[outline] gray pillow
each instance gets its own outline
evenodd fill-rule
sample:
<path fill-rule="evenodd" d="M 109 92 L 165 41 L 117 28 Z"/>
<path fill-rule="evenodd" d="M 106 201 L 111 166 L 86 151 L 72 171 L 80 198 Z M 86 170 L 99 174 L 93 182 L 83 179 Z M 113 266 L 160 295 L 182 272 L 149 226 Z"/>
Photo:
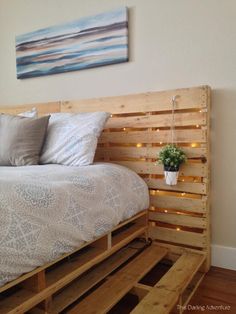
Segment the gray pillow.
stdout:
<path fill-rule="evenodd" d="M 17 166 L 34 165 L 39 163 L 39 157 L 44 141 L 50 116 L 47 116 L 39 118 L 29 118 L 23 117 L 4 114 L 0 114 L 0 166 Z"/>

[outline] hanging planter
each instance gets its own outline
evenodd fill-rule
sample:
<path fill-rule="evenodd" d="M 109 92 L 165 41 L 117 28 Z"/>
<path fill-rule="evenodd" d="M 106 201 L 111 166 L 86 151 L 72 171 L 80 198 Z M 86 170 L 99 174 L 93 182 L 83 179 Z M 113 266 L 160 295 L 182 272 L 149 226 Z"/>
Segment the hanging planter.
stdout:
<path fill-rule="evenodd" d="M 175 168 L 169 168 L 171 167 L 164 166 L 164 170 L 165 180 L 167 185 L 177 185 L 178 178 L 179 174 L 179 170 L 178 172 Z"/>
<path fill-rule="evenodd" d="M 182 149 L 178 147 L 174 144 L 170 144 L 165 146 L 161 149 L 161 150 L 159 154 L 159 158 L 158 162 L 164 165 L 164 169 L 165 179 L 167 185 L 176 185 L 178 180 L 179 170 L 180 165 L 186 161 L 186 156 Z"/>
<path fill-rule="evenodd" d="M 175 136 L 175 115 L 176 101 L 177 95 L 176 95 L 172 97 L 172 119 L 170 129 L 171 140 L 171 144 L 164 146 L 161 150 L 159 154 L 159 158 L 158 162 L 164 165 L 164 170 L 165 180 L 167 185 L 177 185 L 180 165 L 186 161 L 186 155 L 182 149 L 178 147 L 174 144 Z"/>

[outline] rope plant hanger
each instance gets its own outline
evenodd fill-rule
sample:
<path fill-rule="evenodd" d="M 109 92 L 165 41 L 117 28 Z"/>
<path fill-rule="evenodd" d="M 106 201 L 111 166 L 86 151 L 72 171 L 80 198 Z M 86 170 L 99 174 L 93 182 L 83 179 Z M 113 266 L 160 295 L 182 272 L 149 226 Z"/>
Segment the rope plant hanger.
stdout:
<path fill-rule="evenodd" d="M 175 133 L 175 114 L 176 100 L 177 96 L 176 95 L 172 97 L 172 114 L 171 125 L 170 129 L 171 133 L 170 132 L 171 138 L 171 145 L 174 145 Z"/>
<path fill-rule="evenodd" d="M 171 185 L 176 185 L 178 180 L 179 168 L 182 163 L 186 161 L 186 156 L 182 149 L 181 148 L 177 146 L 175 139 L 175 117 L 176 101 L 177 95 L 173 96 L 171 101 L 172 107 L 171 118 L 170 133 L 171 141 L 169 144 L 167 141 L 167 145 L 162 148 L 159 154 L 159 163 L 163 164 L 164 166 L 164 172 L 166 184 Z"/>

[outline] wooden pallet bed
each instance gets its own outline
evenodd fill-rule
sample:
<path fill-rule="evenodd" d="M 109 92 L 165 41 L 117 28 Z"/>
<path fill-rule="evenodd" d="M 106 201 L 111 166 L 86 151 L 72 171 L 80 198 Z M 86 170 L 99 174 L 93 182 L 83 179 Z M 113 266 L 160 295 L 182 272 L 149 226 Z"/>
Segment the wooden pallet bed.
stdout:
<path fill-rule="evenodd" d="M 121 164 L 136 171 L 149 185 L 151 205 L 149 209 L 124 222 L 107 234 L 93 242 L 85 245 L 76 251 L 20 277 L 0 288 L 0 313 L 75 313 L 108 313 L 128 293 L 136 294 L 139 301 L 131 313 L 169 313 L 173 311 L 181 313 L 184 307 L 189 301 L 204 275 L 210 267 L 210 152 L 210 89 L 207 85 L 198 87 L 161 92 L 154 92 L 141 94 L 76 101 L 63 101 L 40 104 L 32 104 L 15 107 L 2 107 L 1 112 L 14 114 L 36 107 L 41 115 L 53 112 L 72 112 L 109 111 L 112 115 L 100 139 L 96 154 L 96 160 Z M 188 162 L 181 168 L 179 181 L 176 186 L 167 186 L 163 179 L 163 168 L 156 164 L 156 157 L 161 147 L 170 141 L 171 107 L 171 98 L 176 95 L 176 142 L 187 152 Z M 151 269 L 163 261 L 171 263 L 170 270 L 151 287 L 140 282 Z M 148 237 L 152 239 L 152 245 L 147 241 Z"/>

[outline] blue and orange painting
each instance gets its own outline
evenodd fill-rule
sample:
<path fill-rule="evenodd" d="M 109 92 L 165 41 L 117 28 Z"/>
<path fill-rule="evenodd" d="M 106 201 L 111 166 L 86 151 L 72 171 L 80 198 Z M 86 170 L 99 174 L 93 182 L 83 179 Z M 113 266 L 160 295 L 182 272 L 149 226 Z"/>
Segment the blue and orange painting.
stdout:
<path fill-rule="evenodd" d="M 26 34 L 16 36 L 16 54 L 17 78 L 21 79 L 60 73 L 85 69 L 128 61 L 128 14 L 126 6 L 117 10 L 82 19 L 62 25 L 50 27 Z"/>

